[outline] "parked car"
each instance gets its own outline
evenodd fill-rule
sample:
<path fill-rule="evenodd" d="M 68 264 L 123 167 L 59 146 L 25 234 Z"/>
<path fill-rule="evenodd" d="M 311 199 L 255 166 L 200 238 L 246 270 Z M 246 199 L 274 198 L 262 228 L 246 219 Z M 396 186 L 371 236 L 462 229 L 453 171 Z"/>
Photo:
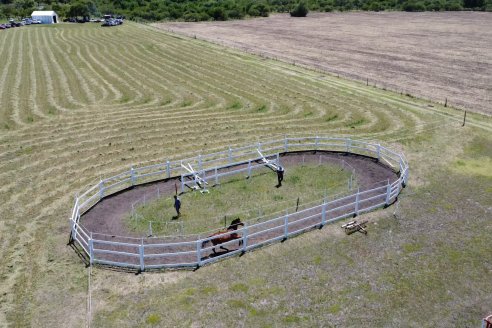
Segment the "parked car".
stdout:
<path fill-rule="evenodd" d="M 115 26 L 117 25 L 114 20 L 110 19 L 105 19 L 102 25 L 100 25 L 104 27 L 111 26 Z"/>
<path fill-rule="evenodd" d="M 5 24 L 0 24 L 0 29 L 3 29 L 1 30 L 5 29 L 6 29 L 6 28 Z"/>

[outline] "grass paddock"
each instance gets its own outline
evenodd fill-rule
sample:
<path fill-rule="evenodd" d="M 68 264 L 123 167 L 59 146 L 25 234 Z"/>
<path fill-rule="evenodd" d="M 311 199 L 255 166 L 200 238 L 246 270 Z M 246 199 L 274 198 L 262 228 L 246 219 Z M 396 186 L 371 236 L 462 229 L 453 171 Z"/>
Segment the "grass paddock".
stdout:
<path fill-rule="evenodd" d="M 208 193 L 202 193 L 198 191 L 188 191 L 179 196 L 182 202 L 181 215 L 178 219 L 173 206 L 174 200 L 172 195 L 164 195 L 158 199 L 136 207 L 134 215 L 130 215 L 125 219 L 127 227 L 132 231 L 143 232 L 149 231 L 149 222 L 152 222 L 152 235 L 194 234 L 201 233 L 227 225 L 234 219 L 238 217 L 243 221 L 252 220 L 256 222 L 269 218 L 282 215 L 287 210 L 293 212 L 299 204 L 299 209 L 305 208 L 314 201 L 320 201 L 328 195 L 333 195 L 348 191 L 350 179 L 352 172 L 338 165 L 330 163 L 307 163 L 287 167 L 282 187 L 276 188 L 277 178 L 276 173 L 266 167 L 252 172 L 251 177 L 247 178 L 242 173 L 221 180 L 219 185 L 207 185 Z M 352 187 L 356 187 L 355 178 Z"/>

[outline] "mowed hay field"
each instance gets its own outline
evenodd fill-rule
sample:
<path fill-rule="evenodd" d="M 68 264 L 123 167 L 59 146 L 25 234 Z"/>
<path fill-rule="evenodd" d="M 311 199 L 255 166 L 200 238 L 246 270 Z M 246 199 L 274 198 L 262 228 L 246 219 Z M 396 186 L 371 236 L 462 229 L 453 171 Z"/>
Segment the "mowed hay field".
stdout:
<path fill-rule="evenodd" d="M 305 18 L 291 18 L 288 14 L 274 15 L 268 18 L 236 21 L 205 23 L 172 23 L 156 24 L 162 28 L 209 40 L 266 56 L 313 67 L 334 74 L 369 83 L 401 93 L 422 97 L 445 104 L 446 97 L 450 105 L 492 115 L 492 13 L 470 12 L 409 13 L 401 12 L 354 12 L 350 13 L 311 13 Z"/>
<path fill-rule="evenodd" d="M 7 326 L 66 327 L 164 326 L 225 327 L 236 325 L 252 327 L 289 326 L 346 326 L 401 327 L 478 326 L 482 317 L 492 310 L 492 254 L 490 246 L 492 206 L 492 119 L 469 112 L 466 127 L 461 127 L 462 112 L 432 103 L 337 78 L 277 61 L 269 60 L 132 23 L 117 27 L 105 28 L 89 24 L 26 27 L 0 32 L 0 96 L 0 323 Z M 405 153 L 411 166 L 409 186 L 403 191 L 395 220 L 396 206 L 363 216 L 371 221 L 368 235 L 343 235 L 339 223 L 248 254 L 199 269 L 195 271 L 153 272 L 137 275 L 94 266 L 89 284 L 89 270 L 68 243 L 68 219 L 75 193 L 105 177 L 128 169 L 132 164 L 151 163 L 261 140 L 262 136 L 319 133 L 377 140 Z"/>

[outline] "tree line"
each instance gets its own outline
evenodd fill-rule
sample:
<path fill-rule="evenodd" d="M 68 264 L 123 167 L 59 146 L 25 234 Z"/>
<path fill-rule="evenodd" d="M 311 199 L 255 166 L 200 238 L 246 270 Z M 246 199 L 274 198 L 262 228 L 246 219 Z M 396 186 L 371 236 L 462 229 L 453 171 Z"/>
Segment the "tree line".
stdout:
<path fill-rule="evenodd" d="M 265 17 L 274 12 L 284 13 L 289 11 L 292 16 L 305 16 L 308 11 L 318 11 L 323 12 L 356 10 L 371 11 L 450 11 L 469 10 L 492 11 L 492 0 L 300 0 L 169 0 L 45 0 L 41 3 L 30 0 L 0 0 L 0 16 L 5 18 L 29 16 L 33 10 L 39 9 L 48 10 L 54 10 L 62 17 L 89 16 L 100 16 L 104 14 L 112 14 L 123 15 L 130 19 L 145 21 L 174 20 L 189 21 L 196 21 L 240 19 L 247 17 Z"/>

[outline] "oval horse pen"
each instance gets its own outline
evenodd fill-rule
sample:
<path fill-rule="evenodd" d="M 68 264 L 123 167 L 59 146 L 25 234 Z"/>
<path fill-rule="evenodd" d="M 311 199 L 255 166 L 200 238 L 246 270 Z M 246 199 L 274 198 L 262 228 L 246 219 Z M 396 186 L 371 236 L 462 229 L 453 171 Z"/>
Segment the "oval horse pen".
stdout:
<path fill-rule="evenodd" d="M 100 264 L 110 266 L 130 268 L 140 271 L 148 269 L 199 267 L 226 257 L 243 253 L 272 242 L 281 241 L 314 228 L 321 228 L 325 225 L 350 216 L 355 216 L 393 203 L 407 182 L 409 167 L 404 155 L 377 144 L 348 138 L 317 137 L 286 137 L 282 139 L 268 141 L 190 158 L 142 167 L 133 167 L 127 171 L 101 181 L 76 197 L 70 220 L 71 229 L 70 242 L 80 246 L 90 264 Z M 119 236 L 109 227 L 104 227 L 104 213 L 130 212 L 132 199 L 157 183 L 163 184 L 168 192 L 174 191 L 174 183 L 178 181 L 182 193 L 187 188 L 200 189 L 209 184 L 218 184 L 223 177 L 242 173 L 250 176 L 252 171 L 266 166 L 275 169 L 282 159 L 315 152 L 356 162 L 371 163 L 379 168 L 385 179 L 369 170 L 367 183 L 355 191 L 310 203 L 309 207 L 296 211 L 286 207 L 284 214 L 266 218 L 260 222 L 245 221 L 242 227 L 222 235 L 238 234 L 239 238 L 219 245 L 228 247 L 229 251 L 215 254 L 212 243 L 206 243 L 215 237 L 200 235 L 137 238 L 128 236 Z M 361 165 L 360 172 L 366 171 Z"/>

